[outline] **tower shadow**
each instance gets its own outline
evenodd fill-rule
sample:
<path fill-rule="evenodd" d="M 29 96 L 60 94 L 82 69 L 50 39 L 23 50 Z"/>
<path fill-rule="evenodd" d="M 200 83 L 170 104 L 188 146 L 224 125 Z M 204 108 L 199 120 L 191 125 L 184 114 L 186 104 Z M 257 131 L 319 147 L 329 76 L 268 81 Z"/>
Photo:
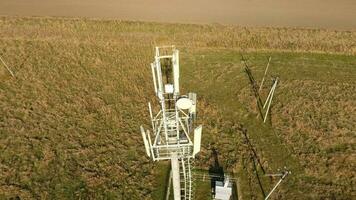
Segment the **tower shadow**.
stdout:
<path fill-rule="evenodd" d="M 265 174 L 265 170 L 261 162 L 256 150 L 255 149 L 249 138 L 247 133 L 247 129 L 246 128 L 242 128 L 241 130 L 244 136 L 244 137 L 249 149 L 252 156 L 257 162 L 264 174 Z"/>
<path fill-rule="evenodd" d="M 263 197 L 266 197 L 266 194 L 262 184 L 260 175 L 258 173 L 258 165 L 262 171 L 263 174 L 266 174 L 265 170 L 259 157 L 256 150 L 250 140 L 247 133 L 247 129 L 245 128 L 241 128 L 241 130 L 244 136 L 246 143 L 248 146 L 250 154 L 250 159 L 252 163 L 258 183 L 259 186 L 261 190 Z"/>
<path fill-rule="evenodd" d="M 259 88 L 255 79 L 253 75 L 251 70 L 247 64 L 247 63 L 244 57 L 242 55 L 242 59 L 245 65 L 245 66 L 244 70 L 248 77 L 251 88 L 256 99 L 258 111 L 263 120 L 264 118 L 262 110 L 263 105 L 259 92 Z"/>
<path fill-rule="evenodd" d="M 209 168 L 209 175 L 211 178 L 211 190 L 212 190 L 214 195 L 215 195 L 215 191 L 214 190 L 216 185 L 216 181 L 224 181 L 224 171 L 222 166 L 220 166 L 220 165 L 218 157 L 218 153 L 216 149 L 214 147 L 211 154 L 213 158 L 213 162 L 211 164 Z"/>

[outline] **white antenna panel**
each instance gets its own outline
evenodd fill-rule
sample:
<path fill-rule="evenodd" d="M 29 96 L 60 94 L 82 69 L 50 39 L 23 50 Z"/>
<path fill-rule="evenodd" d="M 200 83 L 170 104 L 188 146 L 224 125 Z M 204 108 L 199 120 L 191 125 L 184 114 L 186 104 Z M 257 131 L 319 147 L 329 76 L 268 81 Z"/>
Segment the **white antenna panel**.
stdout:
<path fill-rule="evenodd" d="M 165 93 L 172 94 L 174 92 L 174 88 L 172 84 L 165 84 Z"/>
<path fill-rule="evenodd" d="M 150 150 L 149 143 L 148 143 L 144 129 L 142 126 L 140 126 L 141 132 L 143 139 L 145 147 L 146 152 L 148 156 L 149 158 L 150 156 Z"/>
<path fill-rule="evenodd" d="M 189 110 L 189 113 L 194 114 L 196 113 L 196 105 L 192 105 Z"/>
<path fill-rule="evenodd" d="M 152 62 L 151 64 L 151 67 L 153 79 L 154 87 L 156 95 L 157 94 L 157 90 L 156 75 L 155 66 Z"/>
<path fill-rule="evenodd" d="M 193 103 L 195 106 L 197 97 L 196 93 L 189 93 L 188 96 L 190 100 L 192 100 Z"/>
<path fill-rule="evenodd" d="M 194 157 L 199 151 L 200 153 L 201 143 L 202 129 L 202 125 L 198 126 L 200 127 L 195 128 L 194 133 L 194 144 L 193 153 Z"/>
<path fill-rule="evenodd" d="M 191 100 L 193 105 L 191 107 L 189 110 L 189 113 L 194 114 L 196 113 L 196 99 L 197 97 L 196 93 L 189 93 L 188 95 L 190 100 Z"/>
<path fill-rule="evenodd" d="M 175 50 L 173 54 L 173 69 L 174 81 L 174 85 L 175 93 L 178 94 L 179 94 L 179 51 L 177 50 Z"/>

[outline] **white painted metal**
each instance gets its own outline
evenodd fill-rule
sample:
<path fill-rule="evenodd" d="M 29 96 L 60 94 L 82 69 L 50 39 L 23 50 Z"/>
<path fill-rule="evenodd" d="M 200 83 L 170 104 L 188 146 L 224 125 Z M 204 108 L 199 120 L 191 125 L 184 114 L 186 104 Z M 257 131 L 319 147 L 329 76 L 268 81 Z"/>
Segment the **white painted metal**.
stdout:
<path fill-rule="evenodd" d="M 274 88 L 274 83 L 269 93 L 263 106 L 263 110 L 268 103 L 270 99 L 272 92 L 273 94 Z"/>
<path fill-rule="evenodd" d="M 162 97 L 164 91 L 163 90 L 163 84 L 162 77 L 161 66 L 159 58 L 158 58 L 156 54 L 155 61 L 153 64 L 155 65 L 156 75 L 157 75 L 156 79 L 157 77 L 158 87 L 158 96 L 161 101 L 163 99 L 163 95 Z M 159 56 L 159 53 L 158 54 Z"/>
<path fill-rule="evenodd" d="M 173 94 L 174 92 L 174 88 L 172 84 L 165 84 L 165 93 L 169 94 Z"/>
<path fill-rule="evenodd" d="M 276 184 L 265 198 L 265 200 L 267 200 L 275 190 L 285 178 L 285 177 L 292 172 L 289 171 L 287 171 L 283 173 L 280 179 Z"/>
<path fill-rule="evenodd" d="M 146 152 L 148 157 L 150 157 L 150 147 L 148 142 L 146 136 L 144 129 L 142 126 L 140 126 L 141 132 L 143 139 Z"/>
<path fill-rule="evenodd" d="M 201 125 L 195 129 L 194 132 L 194 143 L 193 156 L 195 156 L 199 151 L 200 153 L 201 143 L 202 127 Z"/>
<path fill-rule="evenodd" d="M 270 107 L 273 97 L 276 87 L 278 83 L 278 77 L 277 77 L 271 89 L 269 94 L 263 107 L 263 110 L 267 104 L 268 103 L 267 109 L 265 115 L 264 119 L 264 123 L 265 123 L 270 109 Z"/>
<path fill-rule="evenodd" d="M 192 171 L 191 171 L 192 169 L 191 168 L 192 166 L 190 162 L 190 158 L 187 158 L 187 169 L 188 167 L 187 172 L 188 178 L 187 178 L 189 186 L 188 184 L 188 187 L 189 191 L 187 192 L 186 193 L 187 198 L 185 199 L 192 199 L 192 181 L 193 183 L 192 176 Z"/>
<path fill-rule="evenodd" d="M 197 140 L 197 148 L 190 138 L 191 130 L 193 130 L 193 121 L 195 120 L 196 104 L 196 94 L 191 93 L 188 98 L 180 96 L 179 91 L 179 51 L 173 46 L 167 46 L 165 47 L 156 47 L 155 59 L 151 66 L 156 96 L 157 96 L 160 104 L 160 110 L 157 114 L 153 114 L 151 105 L 149 102 L 149 110 L 154 138 L 152 144 L 149 132 L 147 132 L 147 136 L 142 132 L 145 145 L 149 147 L 148 153 L 154 161 L 165 160 L 171 160 L 172 170 L 172 179 L 174 191 L 174 196 L 175 200 L 190 200 L 192 197 L 192 186 L 191 165 L 190 158 L 193 158 L 200 150 L 200 140 L 202 139 Z M 201 138 L 201 133 L 202 129 L 200 125 L 197 130 L 198 132 L 194 138 Z M 173 69 L 163 70 L 161 64 L 170 63 L 163 67 L 170 67 Z M 194 106 L 193 113 L 191 108 Z M 189 110 L 189 114 L 185 112 Z M 169 78 L 173 76 L 173 79 Z"/>
<path fill-rule="evenodd" d="M 13 72 L 12 71 L 0 56 L 0 60 L 8 71 L 11 75 L 13 77 L 15 77 Z"/>
<path fill-rule="evenodd" d="M 173 56 L 174 60 L 173 58 L 173 66 L 174 82 L 175 94 L 178 95 L 179 95 L 179 51 L 177 50 L 175 50 Z"/>
<path fill-rule="evenodd" d="M 181 159 L 181 168 L 182 168 L 181 172 L 182 178 L 183 180 L 187 180 L 187 173 L 185 173 L 187 169 L 185 165 L 186 164 L 184 160 L 185 159 Z M 183 193 L 184 197 L 185 197 L 187 189 L 187 181 L 182 181 L 182 184 L 181 193 Z"/>
<path fill-rule="evenodd" d="M 193 122 L 196 118 L 196 109 L 197 101 L 197 97 L 196 93 L 189 93 L 188 96 L 191 101 L 192 101 L 192 105 L 189 110 L 189 115 L 191 119 L 190 124 L 191 127 L 193 125 L 192 120 Z"/>
<path fill-rule="evenodd" d="M 155 66 L 152 62 L 151 64 L 152 76 L 153 77 L 154 89 L 157 96 L 157 88 L 156 77 L 156 73 Z"/>
<path fill-rule="evenodd" d="M 152 129 L 154 130 L 155 129 L 155 125 L 153 121 L 153 114 L 152 109 L 150 101 L 148 104 L 150 117 L 152 124 Z"/>
<path fill-rule="evenodd" d="M 189 93 L 188 95 L 189 99 L 193 102 L 193 105 L 196 105 L 196 101 L 197 97 L 196 93 Z"/>
<path fill-rule="evenodd" d="M 273 96 L 274 91 L 277 85 L 278 79 L 278 77 L 274 82 L 268 96 L 267 97 L 267 98 L 264 105 L 263 106 L 263 110 L 271 98 L 271 94 Z"/>
<path fill-rule="evenodd" d="M 224 181 L 216 181 L 215 190 L 215 195 L 214 200 L 230 200 L 232 193 L 232 183 L 231 183 L 229 178 L 227 176 Z"/>
<path fill-rule="evenodd" d="M 172 174 L 174 198 L 176 200 L 180 200 L 181 198 L 181 194 L 180 179 L 179 168 L 179 164 L 177 154 L 173 153 L 171 159 Z"/>
<path fill-rule="evenodd" d="M 271 59 L 271 57 L 269 57 L 268 61 L 264 74 L 263 78 L 260 85 L 259 92 L 262 88 L 264 83 L 265 77 L 267 73 L 270 63 Z"/>
<path fill-rule="evenodd" d="M 147 129 L 147 135 L 149 144 L 150 150 L 152 157 L 154 155 L 153 152 L 152 144 L 150 134 L 150 133 Z"/>
<path fill-rule="evenodd" d="M 192 182 L 191 167 L 190 158 L 182 158 L 181 161 L 180 169 L 181 181 L 181 199 L 192 199 Z"/>
<path fill-rule="evenodd" d="M 170 176 L 168 182 L 169 180 L 167 188 L 166 192 L 167 190 L 166 197 L 166 198 L 164 199 L 169 200 L 170 195 L 170 191 L 172 179 L 172 168 L 170 171 Z"/>

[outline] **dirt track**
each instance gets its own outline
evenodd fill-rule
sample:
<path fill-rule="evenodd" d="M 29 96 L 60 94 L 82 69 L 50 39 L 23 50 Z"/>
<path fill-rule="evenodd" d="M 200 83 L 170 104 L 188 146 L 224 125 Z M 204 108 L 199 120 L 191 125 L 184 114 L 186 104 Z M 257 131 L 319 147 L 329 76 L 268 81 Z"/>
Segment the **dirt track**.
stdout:
<path fill-rule="evenodd" d="M 277 26 L 300 27 L 316 27 L 336 29 L 356 29 L 356 0 L 240 0 L 149 0 L 107 0 L 103 1 L 97 0 L 21 0 L 0 0 L 0 15 L 53 16 L 85 17 L 106 18 L 168 22 L 199 23 L 211 23 L 234 24 L 248 26 Z"/>

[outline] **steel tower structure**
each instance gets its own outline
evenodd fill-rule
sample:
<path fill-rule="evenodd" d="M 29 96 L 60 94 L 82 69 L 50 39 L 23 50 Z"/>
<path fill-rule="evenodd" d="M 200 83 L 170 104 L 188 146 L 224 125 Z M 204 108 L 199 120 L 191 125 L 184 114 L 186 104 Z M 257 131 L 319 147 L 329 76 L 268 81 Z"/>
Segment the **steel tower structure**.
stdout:
<path fill-rule="evenodd" d="M 180 95 L 179 82 L 179 51 L 173 46 L 155 47 L 156 52 L 154 61 L 151 65 L 155 93 L 158 98 L 160 106 L 160 110 L 154 114 L 151 104 L 148 104 L 151 121 L 152 123 L 153 137 L 151 137 L 150 131 L 146 130 L 141 126 L 141 131 L 147 155 L 155 161 L 166 160 L 170 160 L 172 173 L 173 191 L 175 200 L 188 200 L 192 199 L 192 166 L 191 161 L 200 150 L 202 126 L 195 127 L 196 111 L 196 93 L 190 93 L 187 95 Z M 194 131 L 194 140 L 192 141 L 190 137 Z"/>

